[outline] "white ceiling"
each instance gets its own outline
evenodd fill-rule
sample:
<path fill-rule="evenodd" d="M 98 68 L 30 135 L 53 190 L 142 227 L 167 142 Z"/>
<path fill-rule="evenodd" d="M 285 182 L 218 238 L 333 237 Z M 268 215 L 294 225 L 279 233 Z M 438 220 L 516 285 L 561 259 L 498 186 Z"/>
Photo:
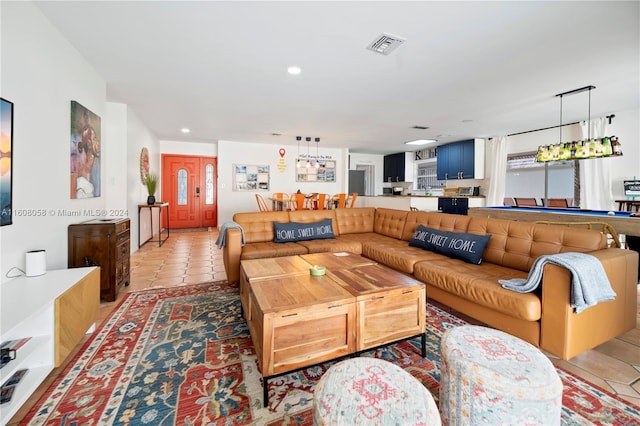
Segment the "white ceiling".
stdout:
<path fill-rule="evenodd" d="M 406 150 L 403 142 L 418 138 L 436 138 L 442 143 L 473 137 L 488 137 L 559 125 L 561 101 L 554 95 L 589 85 L 597 86 L 591 93 L 591 117 L 640 107 L 640 2 L 596 2 L 379 2 L 254 2 L 184 1 L 98 2 L 36 2 L 40 9 L 107 81 L 108 101 L 126 103 L 160 139 L 198 141 L 220 140 L 295 145 L 295 136 L 321 137 L 321 147 L 348 147 L 352 152 L 385 154 Z M 586 92 L 563 98 L 563 123 L 587 119 L 589 112 L 589 96 Z M 408 40 L 387 57 L 368 51 L 365 47 L 384 31 Z M 303 69 L 297 77 L 286 73 L 291 64 Z M 185 137 L 180 128 L 191 127 L 192 133 Z M 429 126 L 428 130 L 411 129 L 414 125 Z"/>

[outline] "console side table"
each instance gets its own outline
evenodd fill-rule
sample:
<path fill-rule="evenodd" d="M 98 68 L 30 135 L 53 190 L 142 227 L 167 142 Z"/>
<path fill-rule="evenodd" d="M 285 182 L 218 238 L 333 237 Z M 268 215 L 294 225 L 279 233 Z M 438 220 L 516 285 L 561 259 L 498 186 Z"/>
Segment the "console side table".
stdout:
<path fill-rule="evenodd" d="M 139 247 L 140 247 L 148 242 L 158 242 L 160 247 L 169 237 L 169 205 L 168 201 L 163 203 L 147 204 L 138 204 L 138 237 Z M 140 241 L 140 218 L 142 209 L 149 209 L 150 221 L 151 237 L 144 242 Z M 157 226 L 158 236 L 158 240 L 153 240 L 153 233 L 154 229 L 153 224 L 153 209 L 158 209 L 158 222 Z M 166 213 L 166 228 L 162 229 L 162 215 L 163 209 Z M 163 237 L 164 232 L 167 234 Z"/>

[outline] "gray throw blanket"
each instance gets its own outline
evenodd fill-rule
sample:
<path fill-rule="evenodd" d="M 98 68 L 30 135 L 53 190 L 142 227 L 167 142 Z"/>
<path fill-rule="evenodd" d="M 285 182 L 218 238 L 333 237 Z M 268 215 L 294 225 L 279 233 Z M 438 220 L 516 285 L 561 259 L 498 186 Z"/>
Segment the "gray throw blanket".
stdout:
<path fill-rule="evenodd" d="M 550 255 L 543 255 L 536 259 L 530 271 L 527 279 L 517 278 L 499 281 L 504 288 L 523 293 L 535 290 L 541 284 L 543 267 L 547 263 L 552 263 L 566 268 L 572 272 L 571 299 L 571 304 L 577 314 L 600 302 L 614 300 L 616 295 L 612 288 L 601 263 L 596 257 L 584 253 L 569 252 Z"/>
<path fill-rule="evenodd" d="M 216 244 L 219 249 L 225 246 L 226 242 L 226 238 L 227 230 L 233 228 L 240 229 L 242 237 L 242 244 L 244 247 L 245 241 L 245 237 L 243 228 L 237 222 L 229 221 L 231 222 L 226 222 L 220 227 L 219 234 Z"/>

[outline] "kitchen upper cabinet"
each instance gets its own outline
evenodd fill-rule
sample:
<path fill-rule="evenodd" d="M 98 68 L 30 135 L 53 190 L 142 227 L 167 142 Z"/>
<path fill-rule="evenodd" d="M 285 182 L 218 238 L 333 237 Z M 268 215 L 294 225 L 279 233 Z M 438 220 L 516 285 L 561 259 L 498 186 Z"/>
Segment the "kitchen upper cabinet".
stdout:
<path fill-rule="evenodd" d="M 484 139 L 472 139 L 444 145 L 438 147 L 437 156 L 437 179 L 442 180 L 465 179 L 484 179 Z"/>
<path fill-rule="evenodd" d="M 414 178 L 414 162 L 415 154 L 412 152 L 402 152 L 400 153 L 392 154 L 384 156 L 384 182 L 413 182 Z"/>

